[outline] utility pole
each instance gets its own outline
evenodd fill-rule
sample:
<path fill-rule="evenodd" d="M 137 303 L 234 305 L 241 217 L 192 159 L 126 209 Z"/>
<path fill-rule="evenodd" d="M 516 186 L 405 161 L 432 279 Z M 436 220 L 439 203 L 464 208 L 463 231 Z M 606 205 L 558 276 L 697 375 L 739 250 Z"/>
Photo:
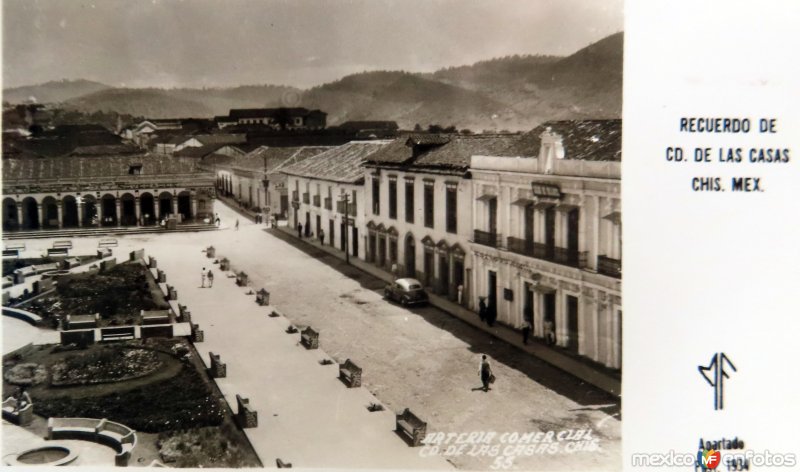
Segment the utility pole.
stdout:
<path fill-rule="evenodd" d="M 349 264 L 349 201 L 349 196 L 346 192 L 342 195 L 344 204 L 344 230 L 345 252 L 346 264 Z"/>

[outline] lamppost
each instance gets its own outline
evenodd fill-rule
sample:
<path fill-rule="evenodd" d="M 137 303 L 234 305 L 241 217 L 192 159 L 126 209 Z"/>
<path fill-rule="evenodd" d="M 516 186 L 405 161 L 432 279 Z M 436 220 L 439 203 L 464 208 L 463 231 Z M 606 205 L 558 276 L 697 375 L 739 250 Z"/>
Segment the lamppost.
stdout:
<path fill-rule="evenodd" d="M 267 156 L 265 153 L 264 158 L 264 178 L 262 179 L 262 183 L 264 188 L 265 196 L 265 207 L 267 208 L 266 213 L 267 213 L 266 217 L 269 218 L 270 209 L 270 201 L 268 187 L 269 189 L 269 180 L 267 172 Z"/>

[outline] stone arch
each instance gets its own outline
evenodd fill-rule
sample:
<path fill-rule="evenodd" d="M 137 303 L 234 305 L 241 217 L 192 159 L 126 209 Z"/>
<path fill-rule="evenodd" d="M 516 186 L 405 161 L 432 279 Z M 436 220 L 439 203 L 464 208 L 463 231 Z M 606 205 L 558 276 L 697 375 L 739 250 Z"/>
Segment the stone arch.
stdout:
<path fill-rule="evenodd" d="M 140 211 L 143 224 L 146 225 L 152 224 L 156 221 L 157 215 L 156 208 L 155 199 L 152 193 L 148 192 L 143 192 L 140 196 Z"/>
<path fill-rule="evenodd" d="M 3 213 L 3 230 L 6 231 L 19 229 L 20 223 L 20 218 L 16 201 L 13 198 L 7 197 L 3 199 L 2 215 Z"/>
<path fill-rule="evenodd" d="M 81 198 L 82 204 L 82 212 L 81 216 L 84 226 L 94 226 L 100 223 L 100 214 L 95 195 L 87 194 Z"/>
<path fill-rule="evenodd" d="M 138 222 L 136 218 L 136 203 L 134 195 L 130 193 L 124 193 L 120 198 L 120 224 L 123 226 L 136 226 Z"/>
<path fill-rule="evenodd" d="M 40 228 L 39 214 L 38 207 L 38 203 L 35 198 L 30 196 L 22 199 L 22 229 L 36 229 Z"/>
<path fill-rule="evenodd" d="M 52 196 L 48 195 L 42 199 L 41 203 L 42 209 L 41 215 L 42 215 L 41 227 L 44 228 L 51 229 L 58 228 L 58 212 L 59 212 L 57 200 Z"/>
<path fill-rule="evenodd" d="M 191 203 L 191 191 L 185 190 L 178 193 L 177 198 L 178 213 L 181 214 L 183 219 L 185 220 L 193 218 Z"/>
<path fill-rule="evenodd" d="M 117 197 L 109 193 L 108 193 L 101 196 L 100 206 L 101 222 L 102 226 L 117 226 L 118 222 L 117 217 Z"/>
<path fill-rule="evenodd" d="M 158 202 L 159 210 L 160 215 L 162 219 L 169 215 L 173 213 L 173 196 L 171 192 L 164 191 L 159 194 Z"/>
<path fill-rule="evenodd" d="M 78 206 L 76 197 L 72 195 L 65 195 L 62 200 L 62 219 L 63 227 L 67 228 L 70 227 L 77 227 L 79 224 Z"/>

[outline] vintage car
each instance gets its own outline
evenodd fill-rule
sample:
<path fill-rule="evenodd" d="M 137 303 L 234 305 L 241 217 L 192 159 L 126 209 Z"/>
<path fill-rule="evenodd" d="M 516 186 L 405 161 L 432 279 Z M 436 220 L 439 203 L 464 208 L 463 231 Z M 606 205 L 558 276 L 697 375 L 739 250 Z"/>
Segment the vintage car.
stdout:
<path fill-rule="evenodd" d="M 385 298 L 396 301 L 405 306 L 415 304 L 423 304 L 428 302 L 428 298 L 427 294 L 418 280 L 411 278 L 400 278 L 385 287 L 384 294 Z"/>

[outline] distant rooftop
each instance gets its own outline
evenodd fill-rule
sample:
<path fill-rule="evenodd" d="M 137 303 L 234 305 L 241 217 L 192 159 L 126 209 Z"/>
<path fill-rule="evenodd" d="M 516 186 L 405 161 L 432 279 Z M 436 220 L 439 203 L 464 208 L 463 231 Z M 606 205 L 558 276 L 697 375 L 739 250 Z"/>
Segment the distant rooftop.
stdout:
<path fill-rule="evenodd" d="M 281 171 L 285 174 L 331 181 L 347 183 L 358 183 L 363 181 L 364 173 L 363 164 L 371 155 L 390 144 L 390 141 L 353 141 L 308 158 L 296 164 L 289 165 Z"/>

